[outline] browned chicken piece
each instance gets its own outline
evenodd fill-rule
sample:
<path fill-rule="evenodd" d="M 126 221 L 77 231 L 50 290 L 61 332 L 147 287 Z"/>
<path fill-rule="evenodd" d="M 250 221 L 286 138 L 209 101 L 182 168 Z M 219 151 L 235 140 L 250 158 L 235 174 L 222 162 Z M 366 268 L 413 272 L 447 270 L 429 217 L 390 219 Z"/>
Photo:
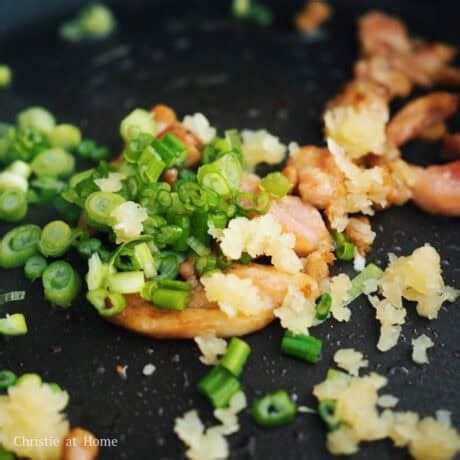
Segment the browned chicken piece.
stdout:
<path fill-rule="evenodd" d="M 328 251 L 332 249 L 332 240 L 321 215 L 317 209 L 311 205 L 301 201 L 299 197 L 291 196 L 287 196 L 278 200 L 273 200 L 269 211 L 281 225 L 284 231 L 295 235 L 296 241 L 294 249 L 298 255 L 304 256 L 316 250 Z"/>
<path fill-rule="evenodd" d="M 412 91 L 412 84 L 408 77 L 400 70 L 397 69 L 390 65 L 388 59 L 382 56 L 374 56 L 367 59 L 358 60 L 355 64 L 354 73 L 356 78 L 362 80 L 370 80 L 381 85 L 387 89 L 391 98 L 399 96 L 400 97 L 405 97 Z"/>
<path fill-rule="evenodd" d="M 264 327 L 274 319 L 273 309 L 264 310 L 256 315 L 247 316 L 240 314 L 230 318 L 221 310 L 216 303 L 208 301 L 202 288 L 198 287 L 192 291 L 192 297 L 187 308 L 182 311 L 175 311 L 156 308 L 156 307 L 136 294 L 130 294 L 125 296 L 127 304 L 123 312 L 118 315 L 106 318 L 111 322 L 139 333 L 156 338 L 173 338 L 186 339 L 213 332 L 220 337 L 228 337 L 244 335 L 258 330 Z M 316 281 L 310 276 L 304 273 L 292 275 L 278 272 L 274 267 L 255 264 L 235 265 L 226 273 L 232 273 L 241 278 L 250 278 L 259 289 L 262 296 L 269 296 L 274 308 L 280 306 L 290 285 L 295 286 L 307 296 L 316 298 L 320 293 Z"/>
<path fill-rule="evenodd" d="M 450 216 L 460 216 L 460 160 L 458 160 L 447 164 L 431 166 L 425 169 L 420 169 L 417 176 L 417 179 L 413 188 L 413 199 L 416 205 L 422 209 L 430 213 L 440 214 Z"/>
<path fill-rule="evenodd" d="M 161 180 L 165 181 L 166 182 L 171 186 L 173 186 L 177 180 L 178 176 L 178 172 L 177 168 L 168 168 L 163 174 L 161 178 Z"/>
<path fill-rule="evenodd" d="M 450 158 L 460 158 L 460 133 L 455 133 L 453 134 L 445 134 L 443 137 L 443 144 L 446 151 L 446 156 Z"/>
<path fill-rule="evenodd" d="M 402 21 L 395 17 L 390 16 L 380 12 L 376 11 L 368 13 L 360 18 L 358 22 L 358 35 L 363 54 L 367 56 L 382 55 L 386 55 L 394 53 L 408 53 L 411 49 L 411 45 L 408 33 L 406 28 Z"/>
<path fill-rule="evenodd" d="M 168 133 L 174 134 L 178 139 L 184 143 L 187 148 L 187 156 L 185 162 L 185 167 L 190 167 L 198 163 L 201 157 L 200 151 L 203 145 L 199 139 L 179 122 L 175 113 L 172 109 L 164 105 L 155 105 L 152 110 L 152 115 L 157 125 L 158 132 L 157 137 L 161 139 L 163 137 Z"/>
<path fill-rule="evenodd" d="M 314 251 L 306 257 L 304 264 L 305 272 L 313 278 L 319 283 L 323 280 L 329 276 L 329 265 L 333 263 L 335 259 L 333 252 Z"/>
<path fill-rule="evenodd" d="M 441 121 L 433 125 L 432 125 L 420 133 L 419 138 L 425 141 L 429 142 L 433 142 L 438 141 L 443 138 L 447 131 L 447 124 L 443 121 Z"/>
<path fill-rule="evenodd" d="M 62 444 L 62 460 L 93 460 L 97 458 L 99 449 L 97 440 L 92 433 L 84 429 L 78 427 L 72 429 L 65 437 Z"/>
<path fill-rule="evenodd" d="M 400 146 L 409 141 L 418 137 L 426 130 L 450 117 L 456 112 L 458 104 L 458 98 L 456 95 L 444 92 L 434 92 L 426 96 L 411 101 L 402 108 L 393 118 L 388 125 L 387 132 L 388 140 L 394 144 Z"/>
<path fill-rule="evenodd" d="M 326 21 L 330 18 L 333 12 L 332 8 L 325 2 L 321 0 L 309 0 L 305 5 L 303 10 L 296 15 L 294 19 L 296 29 L 302 32 L 311 33 L 322 25 Z"/>
<path fill-rule="evenodd" d="M 296 187 L 303 201 L 310 204 L 316 208 L 323 209 L 328 206 L 335 200 L 346 193 L 343 174 L 337 166 L 333 157 L 327 149 L 313 146 L 306 146 L 300 148 L 296 155 L 289 158 L 284 174 L 291 180 Z"/>
<path fill-rule="evenodd" d="M 364 256 L 370 251 L 373 242 L 374 242 L 376 235 L 372 230 L 369 218 L 362 216 L 356 216 L 350 218 L 347 226 L 345 229 L 345 233 L 347 237 L 357 248 L 359 253 Z"/>

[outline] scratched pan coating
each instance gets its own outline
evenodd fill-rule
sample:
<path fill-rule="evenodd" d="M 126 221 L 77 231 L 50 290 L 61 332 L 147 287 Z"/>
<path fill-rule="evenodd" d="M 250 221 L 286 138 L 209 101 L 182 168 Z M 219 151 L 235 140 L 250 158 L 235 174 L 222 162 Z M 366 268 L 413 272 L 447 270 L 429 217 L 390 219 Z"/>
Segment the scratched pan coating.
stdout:
<path fill-rule="evenodd" d="M 79 124 L 86 135 L 110 146 L 115 154 L 120 147 L 117 131 L 119 120 L 134 107 L 166 102 L 182 114 L 202 110 L 218 128 L 265 128 L 279 135 L 284 142 L 321 143 L 320 115 L 325 102 L 339 90 L 339 85 L 349 77 L 356 52 L 354 21 L 357 15 L 375 7 L 404 17 L 413 33 L 435 40 L 444 40 L 459 45 L 457 20 L 460 7 L 449 1 L 332 1 L 337 13 L 316 38 L 302 39 L 291 27 L 291 17 L 302 2 L 272 1 L 276 22 L 270 30 L 233 22 L 227 13 L 228 2 L 175 0 L 119 2 L 113 7 L 121 25 L 114 36 L 100 43 L 68 45 L 56 37 L 56 25 L 84 1 L 46 2 L 1 0 L 0 5 L 0 61 L 10 64 L 16 73 L 12 89 L 0 93 L 0 120 L 9 121 L 19 109 L 35 104 L 45 105 L 61 120 Z M 102 449 L 101 459 L 182 459 L 184 448 L 172 432 L 175 417 L 195 407 L 207 422 L 213 421 L 209 407 L 197 392 L 194 384 L 209 370 L 199 363 L 196 347 L 187 341 L 158 341 L 133 334 L 101 320 L 82 297 L 69 310 L 53 309 L 43 300 L 40 284 L 26 281 L 20 270 L 0 271 L 0 290 L 26 289 L 26 300 L 1 310 L 25 312 L 31 329 L 27 336 L 0 340 L 0 368 L 10 368 L 17 373 L 37 371 L 47 380 L 59 382 L 72 395 L 68 411 L 72 425 L 85 426 L 100 437 L 118 439 L 118 447 Z M 337 347 L 353 347 L 365 353 L 371 364 L 369 368 L 390 377 L 385 391 L 401 398 L 400 408 L 428 415 L 441 408 L 452 410 L 454 424 L 460 425 L 458 383 L 460 376 L 460 312 L 458 302 L 443 309 L 438 320 L 430 323 L 411 312 L 398 346 L 384 355 L 375 350 L 379 329 L 372 308 L 363 298 L 352 304 L 352 321 L 346 325 L 330 321 L 313 331 L 325 344 L 322 360 L 314 367 L 279 355 L 281 329 L 275 324 L 247 338 L 254 349 L 242 379 L 250 402 L 256 396 L 282 387 L 297 395 L 299 404 L 313 406 L 312 386 L 323 379 Z M 425 215 L 411 205 L 379 213 L 372 221 L 378 235 L 370 260 L 385 265 L 387 253 L 406 254 L 428 241 L 441 252 L 446 283 L 460 287 L 460 220 Z M 241 418 L 241 430 L 230 438 L 231 459 L 331 459 L 324 446 L 325 431 L 317 416 L 299 414 L 291 425 L 273 430 L 259 430 L 245 413 Z M 431 364 L 421 368 L 410 361 L 410 338 L 425 332 L 435 340 L 435 347 L 429 351 Z M 393 448 L 389 441 L 364 445 L 355 459 L 406 459 L 406 451 Z M 438 160 L 440 148 L 435 145 L 414 143 L 403 150 L 406 158 L 424 165 Z M 28 221 L 43 224 L 54 217 L 52 209 L 34 208 L 29 214 Z M 127 365 L 127 380 L 121 379 L 114 370 L 117 364 Z M 146 363 L 153 363 L 157 369 L 151 377 L 141 375 Z M 85 266 L 75 258 L 75 264 L 84 274 Z M 336 266 L 334 270 L 350 271 L 350 266 Z M 453 119 L 451 127 L 460 128 L 459 119 Z M 0 225 L 2 235 L 10 226 Z"/>

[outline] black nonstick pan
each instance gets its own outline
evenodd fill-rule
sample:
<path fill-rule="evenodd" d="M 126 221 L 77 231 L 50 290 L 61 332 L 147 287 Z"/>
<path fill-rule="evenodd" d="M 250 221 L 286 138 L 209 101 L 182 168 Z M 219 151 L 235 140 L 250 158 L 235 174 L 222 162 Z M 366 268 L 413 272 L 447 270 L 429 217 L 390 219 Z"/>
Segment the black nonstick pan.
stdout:
<path fill-rule="evenodd" d="M 9 90 L 0 92 L 0 121 L 12 121 L 18 111 L 30 105 L 45 105 L 61 120 L 78 124 L 86 135 L 111 148 L 115 156 L 121 147 L 117 124 L 131 109 L 161 103 L 173 106 L 180 115 L 202 111 L 219 128 L 265 128 L 281 137 L 284 143 L 321 144 L 320 115 L 325 104 L 351 75 L 352 64 L 356 57 L 355 20 L 363 12 L 376 8 L 401 16 L 414 34 L 459 45 L 458 22 L 460 7 L 456 2 L 415 0 L 395 1 L 346 0 L 333 2 L 335 17 L 313 38 L 301 37 L 292 26 L 292 16 L 302 5 L 301 1 L 266 2 L 273 7 L 275 22 L 269 29 L 235 21 L 231 16 L 229 2 L 207 0 L 109 1 L 120 25 L 114 36 L 96 43 L 67 44 L 57 37 L 57 26 L 86 2 L 82 1 L 0 0 L 0 62 L 8 63 L 14 70 L 14 83 Z M 159 341 L 139 336 L 104 322 L 82 297 L 70 309 L 53 308 L 44 301 L 40 283 L 27 281 L 20 270 L 0 270 L 0 291 L 26 290 L 26 300 L 2 307 L 2 313 L 24 311 L 31 329 L 26 336 L 0 340 L 0 367 L 19 373 L 38 372 L 45 380 L 59 383 L 71 396 L 68 412 L 72 426 L 84 426 L 101 438 L 116 441 L 116 446 L 101 449 L 100 459 L 183 459 L 185 449 L 173 432 L 174 418 L 195 407 L 206 422 L 214 423 L 209 405 L 197 392 L 196 383 L 208 370 L 199 362 L 197 347 L 190 341 Z M 417 316 L 411 307 L 399 344 L 385 355 L 377 351 L 378 325 L 372 308 L 363 297 L 352 304 L 352 321 L 345 324 L 330 321 L 314 330 L 325 344 L 321 361 L 313 366 L 280 355 L 281 328 L 276 324 L 246 338 L 254 349 L 242 379 L 249 400 L 282 387 L 297 397 L 298 403 L 313 407 L 312 386 L 323 380 L 337 348 L 352 347 L 365 353 L 371 368 L 389 378 L 385 391 L 401 398 L 399 408 L 431 415 L 440 408 L 451 410 L 455 426 L 460 426 L 460 399 L 457 392 L 460 380 L 460 301 L 443 308 L 438 320 L 430 322 Z M 386 267 L 388 251 L 403 255 L 429 241 L 442 255 L 445 283 L 460 287 L 460 220 L 423 214 L 411 204 L 377 214 L 372 220 L 378 236 L 369 260 Z M 316 415 L 299 414 L 291 425 L 266 431 L 254 426 L 248 410 L 241 418 L 241 431 L 230 437 L 231 459 L 332 459 L 325 449 L 325 428 Z M 385 441 L 364 445 L 354 459 L 405 459 L 408 454 Z M 422 165 L 440 161 L 440 145 L 413 143 L 403 150 L 405 157 Z M 422 367 L 410 361 L 411 338 L 426 332 L 436 343 L 430 351 L 430 364 Z M 56 215 L 52 209 L 36 208 L 29 213 L 28 221 L 43 225 Z M 156 367 L 154 374 L 146 377 L 141 372 L 148 362 Z M 116 365 L 127 365 L 126 380 L 116 372 Z M 336 266 L 334 270 L 352 273 L 350 266 Z M 85 274 L 84 264 L 75 258 L 74 264 Z M 459 119 L 452 120 L 451 128 L 460 128 Z M 11 227 L 2 223 L 0 236 Z"/>

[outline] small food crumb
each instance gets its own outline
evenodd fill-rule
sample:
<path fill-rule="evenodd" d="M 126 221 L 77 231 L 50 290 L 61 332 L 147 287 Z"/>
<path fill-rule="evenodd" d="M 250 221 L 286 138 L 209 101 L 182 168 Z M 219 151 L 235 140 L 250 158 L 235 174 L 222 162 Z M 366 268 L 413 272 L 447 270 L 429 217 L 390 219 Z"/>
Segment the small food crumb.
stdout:
<path fill-rule="evenodd" d="M 202 355 L 199 358 L 202 363 L 206 365 L 216 365 L 220 359 L 218 357 L 226 353 L 227 346 L 227 342 L 223 339 L 216 337 L 215 334 L 206 334 L 201 336 L 195 337 L 194 340 L 197 344 Z"/>
<path fill-rule="evenodd" d="M 412 339 L 412 344 L 413 348 L 412 353 L 412 360 L 419 364 L 425 364 L 430 363 L 427 354 L 427 349 L 428 349 L 434 346 L 433 341 L 427 336 L 424 334 L 419 337 L 415 339 Z"/>
<path fill-rule="evenodd" d="M 349 374 L 354 376 L 358 376 L 360 367 L 368 367 L 368 360 L 363 359 L 363 354 L 351 348 L 345 349 L 345 348 L 337 351 L 334 356 L 334 360 L 340 368 L 346 370 Z"/>
<path fill-rule="evenodd" d="M 145 365 L 142 372 L 144 376 L 150 376 L 155 372 L 156 368 L 156 366 L 150 363 L 149 363 Z"/>
<path fill-rule="evenodd" d="M 301 11 L 295 16 L 294 21 L 297 29 L 302 32 L 309 33 L 313 32 L 332 16 L 332 8 L 325 2 L 321 0 L 309 0 L 305 5 L 303 10 Z"/>
<path fill-rule="evenodd" d="M 392 408 L 396 406 L 400 399 L 390 394 L 385 394 L 380 396 L 379 397 L 377 403 L 378 406 L 382 408 Z"/>
<path fill-rule="evenodd" d="M 116 366 L 116 371 L 121 378 L 125 380 L 127 379 L 127 371 L 128 365 L 124 365 L 118 364 Z"/>

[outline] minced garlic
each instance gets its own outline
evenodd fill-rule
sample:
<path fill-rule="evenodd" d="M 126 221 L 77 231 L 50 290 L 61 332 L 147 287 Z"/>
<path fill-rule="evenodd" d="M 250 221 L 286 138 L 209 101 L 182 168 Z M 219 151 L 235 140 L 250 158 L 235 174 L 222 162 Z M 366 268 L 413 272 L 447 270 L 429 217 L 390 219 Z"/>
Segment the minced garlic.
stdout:
<path fill-rule="evenodd" d="M 141 234 L 143 230 L 143 226 L 142 222 L 147 219 L 148 216 L 147 211 L 138 204 L 132 201 L 126 201 L 112 211 L 111 216 L 114 220 L 113 229 L 116 236 L 116 243 L 119 244 L 137 239 Z"/>
<path fill-rule="evenodd" d="M 107 178 L 101 178 L 93 180 L 99 188 L 102 192 L 117 192 L 121 190 L 123 185 L 122 182 L 126 177 L 124 174 L 115 172 L 110 172 Z"/>
<path fill-rule="evenodd" d="M 215 128 L 211 126 L 209 120 L 201 113 L 196 113 L 193 115 L 186 115 L 181 123 L 190 131 L 204 144 L 209 143 L 215 136 L 217 132 Z"/>
<path fill-rule="evenodd" d="M 250 130 L 243 130 L 241 133 L 243 144 L 243 152 L 246 163 L 249 167 L 253 167 L 260 163 L 277 164 L 281 162 L 284 158 L 287 150 L 285 145 L 280 142 L 278 137 L 274 136 L 265 130 L 252 131 Z"/>
<path fill-rule="evenodd" d="M 8 388 L 8 393 L 0 396 L 0 445 L 18 456 L 36 459 L 58 460 L 61 455 L 61 444 L 62 440 L 69 430 L 69 424 L 63 411 L 67 405 L 69 397 L 66 391 L 56 389 L 43 382 L 39 376 L 34 374 L 29 374 L 20 379 L 17 384 Z M 30 443 L 17 442 L 18 436 L 31 441 Z"/>
<path fill-rule="evenodd" d="M 266 296 L 262 298 L 258 289 L 249 278 L 240 278 L 233 274 L 226 274 L 217 272 L 201 278 L 201 282 L 204 287 L 207 299 L 212 302 L 217 302 L 221 310 L 231 317 L 241 314 L 249 316 L 258 314 L 262 311 L 272 308 L 272 304 L 268 301 Z"/>
<path fill-rule="evenodd" d="M 334 355 L 334 360 L 340 368 L 346 370 L 350 375 L 357 376 L 361 367 L 368 367 L 368 360 L 363 359 L 363 354 L 351 348 L 345 349 L 345 348 L 337 351 Z"/>
<path fill-rule="evenodd" d="M 216 337 L 215 334 L 208 334 L 200 336 L 194 338 L 202 354 L 199 358 L 202 363 L 206 365 L 217 365 L 219 360 L 218 357 L 225 354 L 227 347 L 227 343 L 224 339 Z"/>
<path fill-rule="evenodd" d="M 220 243 L 220 247 L 224 255 L 234 260 L 239 260 L 245 251 L 253 258 L 263 255 L 270 256 L 272 260 L 272 264 L 280 271 L 288 273 L 297 273 L 301 271 L 303 267 L 300 259 L 296 254 L 294 250 L 295 242 L 295 236 L 290 233 L 284 233 L 281 226 L 271 213 L 252 219 L 248 219 L 244 217 L 235 218 L 230 221 L 227 228 L 220 232 L 211 231 L 213 235 L 219 239 Z"/>
<path fill-rule="evenodd" d="M 412 360 L 419 364 L 425 364 L 430 363 L 427 354 L 427 349 L 434 346 L 434 342 L 429 337 L 423 334 L 416 339 L 412 339 L 412 348 L 413 346 L 412 355 Z"/>
<path fill-rule="evenodd" d="M 349 297 L 348 293 L 352 287 L 352 283 L 348 275 L 342 273 L 336 276 L 332 277 L 329 287 L 329 292 L 332 298 L 331 313 L 334 318 L 338 321 L 349 321 L 351 316 L 351 310 L 346 306 L 349 301 Z"/>

